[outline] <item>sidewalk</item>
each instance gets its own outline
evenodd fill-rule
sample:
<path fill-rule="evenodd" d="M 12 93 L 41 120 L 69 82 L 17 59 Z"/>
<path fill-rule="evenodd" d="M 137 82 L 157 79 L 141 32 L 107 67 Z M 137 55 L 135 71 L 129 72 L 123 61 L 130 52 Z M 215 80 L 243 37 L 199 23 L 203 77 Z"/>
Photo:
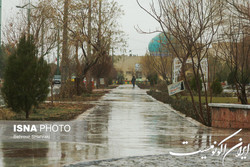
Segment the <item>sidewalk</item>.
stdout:
<path fill-rule="evenodd" d="M 169 152 L 191 152 L 204 149 L 210 146 L 214 139 L 222 139 L 233 133 L 236 130 L 223 130 L 208 128 L 204 126 L 199 126 L 199 123 L 186 118 L 177 111 L 175 111 L 168 105 L 160 102 L 147 95 L 146 91 L 138 88 L 133 89 L 131 85 L 121 85 L 102 98 L 99 105 L 76 119 L 86 121 L 90 127 L 96 127 L 91 130 L 92 135 L 90 142 L 100 142 L 106 149 L 104 154 L 99 154 L 97 161 L 84 162 L 73 165 L 68 165 L 73 167 L 84 166 L 89 166 L 93 167 L 102 166 L 125 166 L 123 167 L 132 166 L 163 166 L 222 166 L 222 157 L 207 157 L 207 159 L 202 159 L 200 154 L 184 157 L 178 157 L 170 155 Z M 231 154 L 226 162 L 227 166 L 244 166 L 249 163 L 249 158 L 244 161 L 237 159 Z M 249 131 L 245 134 L 244 138 L 249 138 L 250 135 Z M 185 141 L 189 142 L 187 145 L 181 144 Z"/>
<path fill-rule="evenodd" d="M 107 166 L 117 167 L 121 166 L 128 167 L 132 166 L 136 167 L 167 166 L 222 166 L 222 156 L 211 156 L 212 150 L 201 154 L 197 153 L 190 156 L 172 156 L 169 152 L 180 153 L 188 153 L 205 149 L 211 146 L 216 141 L 218 143 L 236 131 L 234 130 L 209 128 L 202 126 L 190 120 L 173 109 L 168 105 L 160 102 L 147 95 L 146 91 L 138 88 L 133 89 L 131 85 L 121 85 L 105 95 L 96 102 L 96 106 L 80 115 L 76 120 L 64 122 L 72 127 L 70 133 L 50 133 L 50 139 L 26 141 L 22 141 L 10 138 L 13 134 L 13 124 L 20 124 L 20 122 L 4 121 L 0 121 L 0 135 L 6 138 L 0 137 L 0 166 L 7 167 L 14 166 L 12 167 L 20 166 L 43 167 L 71 166 L 76 167 L 84 166 L 91 167 Z M 246 166 L 250 164 L 249 155 L 243 160 L 235 157 L 235 153 L 231 153 L 225 158 L 226 166 Z M 228 149 L 240 143 L 239 138 L 245 144 L 250 142 L 250 130 L 242 130 L 233 140 L 228 143 Z M 32 121 L 32 124 L 42 124 L 46 123 L 51 124 L 65 124 L 62 122 Z"/>

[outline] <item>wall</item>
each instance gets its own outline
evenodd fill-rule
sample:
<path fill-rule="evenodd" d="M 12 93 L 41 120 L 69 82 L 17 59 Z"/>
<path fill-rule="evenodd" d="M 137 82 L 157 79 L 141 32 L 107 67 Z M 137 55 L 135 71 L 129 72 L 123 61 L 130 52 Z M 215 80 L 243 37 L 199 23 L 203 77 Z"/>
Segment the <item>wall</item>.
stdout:
<path fill-rule="evenodd" d="M 135 66 L 137 64 L 141 64 L 141 57 L 143 56 L 116 56 L 115 58 L 114 65 L 116 69 L 116 70 L 121 71 L 122 71 L 124 75 L 124 79 L 129 81 L 131 80 L 133 75 L 135 75 L 136 71 Z M 137 71 L 141 73 L 142 80 L 146 80 L 146 77 L 143 75 L 141 70 Z"/>
<path fill-rule="evenodd" d="M 210 103 L 209 105 L 212 109 L 212 127 L 225 128 L 229 128 L 242 129 L 240 128 L 250 129 L 250 105 L 232 104 L 211 103 Z"/>

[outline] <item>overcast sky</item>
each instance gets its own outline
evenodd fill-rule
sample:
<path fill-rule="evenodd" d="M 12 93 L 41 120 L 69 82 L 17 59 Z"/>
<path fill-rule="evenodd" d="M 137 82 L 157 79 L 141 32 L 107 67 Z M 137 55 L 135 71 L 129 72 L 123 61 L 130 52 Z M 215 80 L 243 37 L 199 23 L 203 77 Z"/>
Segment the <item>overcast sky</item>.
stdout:
<path fill-rule="evenodd" d="M 157 35 L 158 34 L 139 34 L 134 27 L 139 26 L 142 30 L 147 31 L 151 30 L 152 31 L 156 29 L 156 27 L 159 27 L 156 21 L 139 7 L 136 1 L 137 0 L 119 0 L 117 1 L 121 4 L 125 14 L 121 20 L 121 23 L 125 32 L 128 34 L 128 46 L 129 44 L 128 50 L 132 50 L 132 54 L 144 55 L 145 54 L 148 47 L 148 44 L 153 37 Z M 152 0 L 140 0 L 141 4 L 146 7 L 149 8 L 149 4 Z"/>
<path fill-rule="evenodd" d="M 158 34 L 140 34 L 136 31 L 134 27 L 138 25 L 140 28 L 146 31 L 151 30 L 155 30 L 158 26 L 156 21 L 155 21 L 146 13 L 139 7 L 136 1 L 137 0 L 117 0 L 120 5 L 122 5 L 122 9 L 124 10 L 125 15 L 121 18 L 120 22 L 122 26 L 123 29 L 128 36 L 128 43 L 127 54 L 130 54 L 131 49 L 131 53 L 136 55 L 140 55 L 140 56 L 145 54 L 148 47 L 148 44 L 153 37 L 157 35 Z M 2 24 L 4 27 L 6 21 L 9 16 L 13 16 L 19 9 L 16 8 L 17 5 L 22 5 L 26 4 L 29 0 L 2 0 Z M 141 4 L 144 6 L 149 7 L 149 2 L 150 4 L 151 0 L 140 0 Z M 31 0 L 31 2 L 35 2 L 37 0 Z"/>

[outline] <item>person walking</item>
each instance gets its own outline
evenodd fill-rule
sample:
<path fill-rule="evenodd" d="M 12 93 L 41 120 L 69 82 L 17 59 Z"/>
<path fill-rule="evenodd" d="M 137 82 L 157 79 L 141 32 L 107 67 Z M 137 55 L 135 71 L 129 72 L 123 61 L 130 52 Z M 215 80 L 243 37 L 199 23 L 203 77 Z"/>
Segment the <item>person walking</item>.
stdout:
<path fill-rule="evenodd" d="M 133 88 L 135 88 L 135 83 L 136 79 L 134 75 L 131 81 L 133 85 Z"/>

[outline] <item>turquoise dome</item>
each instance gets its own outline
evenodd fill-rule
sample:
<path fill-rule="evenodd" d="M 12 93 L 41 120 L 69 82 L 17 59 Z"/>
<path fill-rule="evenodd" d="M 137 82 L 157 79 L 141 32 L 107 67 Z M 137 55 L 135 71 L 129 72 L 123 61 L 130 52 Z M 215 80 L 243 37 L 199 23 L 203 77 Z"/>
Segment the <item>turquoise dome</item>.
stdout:
<path fill-rule="evenodd" d="M 168 41 L 165 36 L 164 33 L 160 33 L 151 40 L 148 46 L 149 51 L 151 55 L 156 56 L 169 56 L 168 46 L 166 45 L 168 45 Z M 170 40 L 172 39 L 170 36 Z"/>

